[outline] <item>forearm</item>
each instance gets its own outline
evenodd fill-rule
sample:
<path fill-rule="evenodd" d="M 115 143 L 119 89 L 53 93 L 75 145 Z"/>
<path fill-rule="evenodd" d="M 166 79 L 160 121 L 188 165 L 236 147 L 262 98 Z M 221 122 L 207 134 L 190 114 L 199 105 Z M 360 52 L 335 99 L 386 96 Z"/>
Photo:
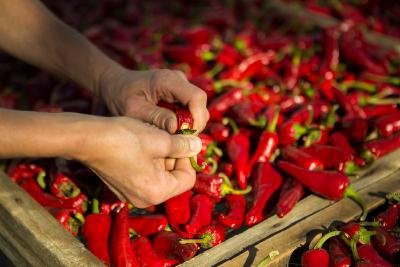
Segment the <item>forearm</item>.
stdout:
<path fill-rule="evenodd" d="M 87 133 L 87 128 L 91 126 L 93 119 L 98 120 L 97 117 L 72 113 L 46 113 L 0 109 L 0 137 L 0 158 L 35 157 L 62 157 L 72 159 L 79 159 L 80 150 L 87 137 L 83 136 Z"/>
<path fill-rule="evenodd" d="M 121 68 L 118 64 L 110 59 L 94 46 L 82 35 L 59 20 L 37 0 L 2 0 L 0 3 L 0 48 L 9 53 L 21 59 L 55 74 L 72 80 L 85 87 L 92 90 L 96 90 L 100 77 L 108 70 L 116 67 Z"/>

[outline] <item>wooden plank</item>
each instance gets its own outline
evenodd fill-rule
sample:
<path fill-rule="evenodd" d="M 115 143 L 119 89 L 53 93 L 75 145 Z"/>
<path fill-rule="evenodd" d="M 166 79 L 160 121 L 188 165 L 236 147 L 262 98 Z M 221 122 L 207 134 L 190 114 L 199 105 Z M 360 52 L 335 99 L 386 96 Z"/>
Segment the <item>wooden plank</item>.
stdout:
<path fill-rule="evenodd" d="M 83 244 L 64 229 L 50 214 L 50 213 L 36 202 L 32 200 L 30 196 L 17 185 L 12 182 L 4 173 L 0 172 L 0 248 L 9 259 L 17 266 L 50 266 L 54 267 L 61 266 L 104 266 L 100 261 L 85 248 Z"/>
<path fill-rule="evenodd" d="M 317 232 L 322 232 L 329 227 L 332 222 L 348 222 L 359 216 L 357 205 L 349 199 L 344 199 L 337 202 L 325 209 L 309 217 L 283 232 L 279 233 L 248 249 L 236 257 L 223 263 L 219 266 L 250 266 L 260 261 L 267 256 L 270 251 L 277 250 L 281 253 L 267 266 L 287 266 L 292 252 L 297 248 L 306 243 L 306 239 L 311 239 Z M 360 195 L 364 198 L 369 209 L 373 209 L 383 204 L 385 200 L 381 193 L 396 192 L 400 192 L 400 169 L 394 173 L 367 187 L 359 191 Z"/>
<path fill-rule="evenodd" d="M 181 264 L 180 266 L 210 266 L 218 263 L 233 256 L 251 245 L 280 233 L 285 235 L 290 228 L 295 226 L 307 218 L 315 215 L 335 203 L 314 195 L 310 195 L 298 203 L 296 207 L 286 216 L 282 218 L 274 216 L 250 228 L 242 233 L 231 238 L 225 241 L 221 244 L 202 253 L 190 260 Z M 362 177 L 353 181 L 352 187 L 357 191 L 363 190 L 374 184 L 397 171 L 400 167 L 400 149 L 383 158 L 371 166 L 362 173 Z M 360 214 L 360 209 L 352 206 L 354 215 Z"/>

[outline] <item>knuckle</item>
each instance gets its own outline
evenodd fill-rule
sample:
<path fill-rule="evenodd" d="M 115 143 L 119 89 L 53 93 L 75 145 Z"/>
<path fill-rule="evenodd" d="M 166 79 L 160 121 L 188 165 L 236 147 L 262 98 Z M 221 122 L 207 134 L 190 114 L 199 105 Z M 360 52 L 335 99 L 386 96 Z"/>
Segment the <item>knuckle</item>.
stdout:
<path fill-rule="evenodd" d="M 149 189 L 145 197 L 146 201 L 147 202 L 151 204 L 149 205 L 156 205 L 162 203 L 164 199 L 163 198 L 163 191 L 158 186 L 154 186 L 150 188 Z"/>
<path fill-rule="evenodd" d="M 207 94 L 202 90 L 201 89 L 197 90 L 194 94 L 194 98 L 201 101 L 205 101 L 203 102 L 207 101 Z"/>

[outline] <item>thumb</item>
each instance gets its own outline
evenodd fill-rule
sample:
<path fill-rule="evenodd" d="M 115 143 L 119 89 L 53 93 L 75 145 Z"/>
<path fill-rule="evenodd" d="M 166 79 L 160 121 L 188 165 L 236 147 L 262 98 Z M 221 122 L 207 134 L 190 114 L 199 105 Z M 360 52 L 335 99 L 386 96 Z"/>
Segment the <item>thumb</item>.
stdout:
<path fill-rule="evenodd" d="M 196 155 L 201 151 L 202 145 L 201 139 L 199 137 L 192 135 L 184 136 L 186 135 L 171 135 L 171 143 L 168 155 L 168 157 L 173 158 L 186 158 L 191 157 Z"/>

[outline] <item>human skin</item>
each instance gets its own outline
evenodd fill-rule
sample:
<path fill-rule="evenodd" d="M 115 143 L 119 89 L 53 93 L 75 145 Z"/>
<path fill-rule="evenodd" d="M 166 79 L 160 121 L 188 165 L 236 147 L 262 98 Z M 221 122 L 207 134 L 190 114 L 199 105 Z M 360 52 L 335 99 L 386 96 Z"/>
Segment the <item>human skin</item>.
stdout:
<path fill-rule="evenodd" d="M 190 164 L 188 157 L 195 155 L 201 150 L 201 142 L 198 137 L 173 135 L 177 127 L 175 114 L 169 110 L 155 106 L 159 100 L 171 102 L 176 100 L 187 106 L 194 119 L 194 127 L 199 132 L 204 129 L 209 116 L 206 107 L 206 94 L 200 89 L 189 83 L 182 72 L 170 70 L 131 71 L 124 68 L 109 58 L 89 42 L 80 34 L 60 21 L 37 0 L 2 0 L 0 4 L 0 49 L 63 78 L 69 79 L 92 91 L 95 96 L 103 98 L 110 110 L 116 117 L 99 117 L 75 113 L 62 113 L 54 114 L 0 109 L 1 158 L 26 157 L 62 157 L 81 161 L 90 168 L 122 199 L 130 202 L 138 208 L 160 203 L 191 188 L 195 181 L 195 173 Z"/>

